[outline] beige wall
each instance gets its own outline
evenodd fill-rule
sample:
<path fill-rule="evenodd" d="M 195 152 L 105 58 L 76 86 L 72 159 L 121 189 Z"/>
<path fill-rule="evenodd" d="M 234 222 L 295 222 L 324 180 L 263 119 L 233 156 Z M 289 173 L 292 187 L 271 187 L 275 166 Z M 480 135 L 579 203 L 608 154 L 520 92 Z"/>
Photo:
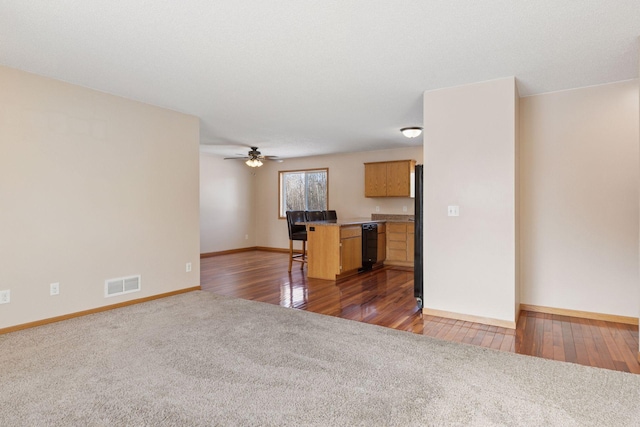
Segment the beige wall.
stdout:
<path fill-rule="evenodd" d="M 635 317 L 639 314 L 640 287 L 639 283 L 638 226 L 639 210 L 638 187 L 639 170 L 638 159 L 638 81 L 628 81 L 617 83 L 521 98 L 521 192 L 522 302 L 528 304 Z"/>
<path fill-rule="evenodd" d="M 516 322 L 520 312 L 521 297 L 522 293 L 521 274 L 521 233 L 520 229 L 521 225 L 521 218 L 520 201 L 521 199 L 520 184 L 521 179 L 520 174 L 520 144 L 520 96 L 516 85 L 514 93 L 515 110 L 514 112 L 515 134 L 515 180 L 514 184 L 515 198 L 515 280 L 516 284 L 515 289 L 515 293 L 514 310 Z"/>
<path fill-rule="evenodd" d="M 516 90 L 514 77 L 475 84 L 425 92 L 424 99 L 425 148 L 424 153 L 425 175 L 424 272 L 425 294 L 424 303 L 426 311 L 433 310 L 497 320 L 504 324 L 515 323 L 517 253 L 516 248 Z M 460 209 L 460 217 L 447 217 L 448 205 L 457 205 Z"/>
<path fill-rule="evenodd" d="M 198 151 L 199 127 L 197 118 L 7 68 L 0 68 L 0 289 L 11 289 L 11 302 L 0 306 L 0 328 L 6 327 L 199 285 L 198 178 Z M 141 274 L 142 291 L 123 296 L 104 298 L 104 280 L 135 274 Z M 49 283 L 60 282 L 60 296 L 49 296 Z M 185 273 L 186 262 L 193 262 L 193 272 Z"/>
<path fill-rule="evenodd" d="M 248 167 L 241 161 L 225 161 L 219 156 L 201 152 L 200 159 L 200 253 L 208 253 L 254 246 L 256 241 L 254 218 L 255 205 L 254 200 L 256 173 L 254 169 Z"/>
<path fill-rule="evenodd" d="M 414 159 L 419 162 L 422 158 L 422 146 L 387 150 L 288 159 L 283 163 L 268 162 L 256 171 L 256 233 L 257 237 L 256 244 L 260 246 L 280 248 L 289 248 L 286 220 L 278 220 L 278 170 L 294 170 L 329 167 L 329 208 L 337 211 L 339 218 L 367 217 L 376 212 L 376 206 L 380 207 L 380 213 L 397 214 L 414 214 L 414 198 L 364 198 L 364 162 L 371 162 L 393 160 Z M 408 212 L 402 211 L 405 205 Z"/>

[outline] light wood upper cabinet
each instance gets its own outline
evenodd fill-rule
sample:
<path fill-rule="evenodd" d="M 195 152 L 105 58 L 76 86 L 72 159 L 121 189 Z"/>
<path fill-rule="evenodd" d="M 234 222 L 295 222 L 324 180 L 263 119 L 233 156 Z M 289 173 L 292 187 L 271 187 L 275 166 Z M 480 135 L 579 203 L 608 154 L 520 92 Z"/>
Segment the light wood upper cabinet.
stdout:
<path fill-rule="evenodd" d="M 414 182 L 415 160 L 403 160 L 399 161 L 365 163 L 365 197 L 414 197 Z"/>
<path fill-rule="evenodd" d="M 387 194 L 387 163 L 365 163 L 365 197 L 385 197 Z"/>

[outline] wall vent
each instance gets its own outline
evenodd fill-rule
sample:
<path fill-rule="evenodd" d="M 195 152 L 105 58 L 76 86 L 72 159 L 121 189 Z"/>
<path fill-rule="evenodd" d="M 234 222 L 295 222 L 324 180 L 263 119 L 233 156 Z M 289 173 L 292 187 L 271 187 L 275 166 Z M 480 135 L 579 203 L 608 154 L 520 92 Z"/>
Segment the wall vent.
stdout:
<path fill-rule="evenodd" d="M 105 297 L 110 297 L 140 291 L 141 287 L 141 275 L 133 276 L 113 279 L 109 279 L 105 281 Z"/>

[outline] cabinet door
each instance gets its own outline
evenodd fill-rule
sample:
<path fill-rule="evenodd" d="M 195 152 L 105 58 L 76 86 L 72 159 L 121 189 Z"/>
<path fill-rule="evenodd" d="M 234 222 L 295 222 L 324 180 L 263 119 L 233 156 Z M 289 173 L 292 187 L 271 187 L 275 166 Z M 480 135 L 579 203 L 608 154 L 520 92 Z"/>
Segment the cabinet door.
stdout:
<path fill-rule="evenodd" d="M 387 233 L 383 232 L 382 233 L 378 233 L 377 252 L 377 262 L 381 262 L 385 261 L 386 257 L 386 234 Z"/>
<path fill-rule="evenodd" d="M 347 238 L 341 239 L 341 273 L 342 273 L 358 269 L 362 266 L 362 241 L 361 236 Z"/>
<path fill-rule="evenodd" d="M 387 168 L 386 163 L 369 163 L 365 165 L 365 197 L 383 197 L 387 195 Z"/>
<path fill-rule="evenodd" d="M 407 197 L 411 196 L 411 161 L 399 161 L 397 162 L 391 162 L 387 163 L 387 196 L 402 196 Z"/>

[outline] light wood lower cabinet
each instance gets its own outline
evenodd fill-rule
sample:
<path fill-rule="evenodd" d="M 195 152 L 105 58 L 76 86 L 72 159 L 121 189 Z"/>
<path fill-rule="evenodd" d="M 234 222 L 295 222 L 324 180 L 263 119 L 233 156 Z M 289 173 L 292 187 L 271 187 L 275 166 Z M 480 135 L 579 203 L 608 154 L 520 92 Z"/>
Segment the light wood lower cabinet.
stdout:
<path fill-rule="evenodd" d="M 362 230 L 360 225 L 346 226 L 324 225 L 310 225 L 307 232 L 308 268 L 308 277 L 331 280 L 336 280 L 337 276 L 355 271 L 362 266 Z"/>
<path fill-rule="evenodd" d="M 386 238 L 386 224 L 378 224 L 378 234 L 377 257 L 377 262 L 380 263 L 385 261 L 386 257 L 386 245 L 387 247 Z"/>
<path fill-rule="evenodd" d="M 390 265 L 409 266 L 413 266 L 414 262 L 414 223 L 410 222 L 404 222 L 400 223 L 386 223 L 387 245 L 387 254 L 385 264 Z"/>

